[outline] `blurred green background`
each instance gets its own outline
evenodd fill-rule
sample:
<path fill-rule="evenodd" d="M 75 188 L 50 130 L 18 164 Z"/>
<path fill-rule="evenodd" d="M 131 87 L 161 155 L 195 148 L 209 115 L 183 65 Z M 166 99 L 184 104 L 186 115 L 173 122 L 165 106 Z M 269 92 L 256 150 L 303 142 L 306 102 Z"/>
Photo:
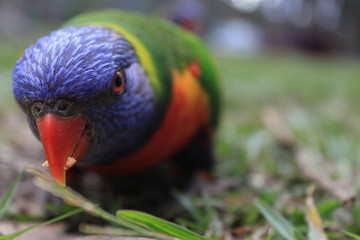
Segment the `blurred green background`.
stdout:
<path fill-rule="evenodd" d="M 18 116 L 19 112 L 16 107 L 11 92 L 11 72 L 16 60 L 27 46 L 31 45 L 40 37 L 54 30 L 69 18 L 82 12 L 108 8 L 142 12 L 166 18 L 195 32 L 207 43 L 213 55 L 222 80 L 224 101 L 224 110 L 217 145 L 219 160 L 216 171 L 218 178 L 234 176 L 243 179 L 243 188 L 229 193 L 231 197 L 249 194 L 249 188 L 254 195 L 264 195 L 286 209 L 287 213 L 294 211 L 293 206 L 284 200 L 284 196 L 293 195 L 303 197 L 306 191 L 304 186 L 310 182 L 300 173 L 293 156 L 283 151 L 277 144 L 264 123 L 264 111 L 270 107 L 276 109 L 294 134 L 298 145 L 314 154 L 314 168 L 318 171 L 329 170 L 329 178 L 337 180 L 350 180 L 349 189 L 357 188 L 359 182 L 360 134 L 360 93 L 360 58 L 360 0 L 205 0 L 201 1 L 189 0 L 172 1 L 162 0 L 76 0 L 51 1 L 43 0 L 1 0 L 0 8 L 0 122 L 10 113 Z M 359 231 L 360 217 L 355 217 L 351 220 L 340 217 L 334 222 L 331 217 L 325 220 L 326 226 Z M 246 206 L 236 210 L 236 217 L 242 224 L 251 223 L 251 214 Z M 335 198 L 325 191 L 318 201 L 324 202 Z M 9 135 L 12 126 L 1 124 L 0 131 Z M 360 207 L 351 213 L 360 215 Z M 14 128 L 29 128 L 25 124 Z M 0 160 L 6 156 L 0 154 Z"/>
<path fill-rule="evenodd" d="M 278 0 L 202 0 L 145 0 L 109 0 L 99 1 L 83 0 L 73 1 L 69 0 L 59 1 L 36 0 L 32 1 L 20 0 L 1 0 L 0 5 L 0 63 L 1 95 L 0 108 L 6 108 L 11 98 L 9 88 L 11 80 L 10 74 L 17 58 L 26 47 L 32 44 L 40 37 L 59 27 L 64 21 L 82 12 L 108 8 L 143 12 L 169 19 L 198 33 L 209 46 L 218 61 L 219 71 L 222 75 L 226 90 L 239 92 L 236 96 L 242 98 L 235 101 L 241 106 L 250 101 L 257 104 L 266 103 L 270 101 L 291 101 L 326 101 L 329 96 L 356 97 L 356 86 L 350 86 L 358 81 L 349 82 L 357 75 L 356 71 L 357 59 L 360 52 L 360 35 L 359 31 L 360 17 L 357 11 L 360 7 L 359 1 L 353 0 L 329 0 L 296 0 L 292 1 Z M 227 84 L 239 84 L 235 88 Z M 230 97 L 232 93 L 224 95 Z"/>

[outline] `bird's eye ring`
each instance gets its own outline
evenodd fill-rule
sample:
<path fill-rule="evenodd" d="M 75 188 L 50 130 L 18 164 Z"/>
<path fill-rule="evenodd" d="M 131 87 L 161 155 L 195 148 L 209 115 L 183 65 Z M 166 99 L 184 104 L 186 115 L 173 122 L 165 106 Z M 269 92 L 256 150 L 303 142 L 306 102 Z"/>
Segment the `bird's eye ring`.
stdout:
<path fill-rule="evenodd" d="M 120 71 L 116 71 L 112 79 L 112 88 L 115 93 L 121 93 L 125 86 L 125 81 L 126 81 L 124 72 Z"/>

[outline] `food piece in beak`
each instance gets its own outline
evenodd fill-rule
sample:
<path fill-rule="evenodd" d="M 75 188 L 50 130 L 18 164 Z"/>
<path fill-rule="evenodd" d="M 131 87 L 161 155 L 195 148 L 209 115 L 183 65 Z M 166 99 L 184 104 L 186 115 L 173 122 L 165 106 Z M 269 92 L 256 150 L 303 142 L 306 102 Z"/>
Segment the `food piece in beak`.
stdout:
<path fill-rule="evenodd" d="M 65 165 L 67 171 L 69 169 L 77 162 L 75 158 L 71 157 L 68 157 L 68 158 Z M 41 165 L 44 167 L 49 167 L 49 164 L 47 160 Z"/>
<path fill-rule="evenodd" d="M 88 135 L 84 133 L 86 122 L 84 118 L 80 116 L 76 116 L 71 118 L 59 118 L 49 112 L 48 114 L 36 121 L 41 141 L 43 145 L 49 168 L 56 181 L 63 185 L 67 184 L 65 174 L 68 169 L 76 163 L 75 158 L 79 159 L 84 155 L 88 148 L 89 143 L 89 139 Z M 46 166 L 46 162 L 42 165 Z"/>
<path fill-rule="evenodd" d="M 71 168 L 77 161 L 76 159 L 72 157 L 68 157 L 68 158 L 65 165 L 66 169 L 67 170 Z"/>

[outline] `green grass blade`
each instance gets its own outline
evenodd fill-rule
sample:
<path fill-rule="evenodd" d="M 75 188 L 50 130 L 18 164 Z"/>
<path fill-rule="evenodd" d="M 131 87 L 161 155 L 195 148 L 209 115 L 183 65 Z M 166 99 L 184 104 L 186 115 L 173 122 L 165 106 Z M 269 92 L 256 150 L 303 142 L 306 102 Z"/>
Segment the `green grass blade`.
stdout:
<path fill-rule="evenodd" d="M 277 230 L 279 234 L 285 238 L 287 240 L 295 240 L 304 239 L 304 238 L 301 234 L 296 232 L 295 229 L 288 220 L 287 220 L 278 212 L 273 209 L 267 204 L 261 200 L 257 198 L 254 202 L 254 203 L 257 208 L 272 226 Z"/>
<path fill-rule="evenodd" d="M 136 231 L 120 228 L 118 228 L 106 226 L 101 226 L 82 223 L 79 227 L 80 232 L 85 234 L 88 235 L 101 235 L 112 236 L 131 237 L 146 237 L 144 236 L 140 236 L 139 233 L 135 232 Z"/>
<path fill-rule="evenodd" d="M 83 211 L 83 209 L 80 209 L 80 208 L 64 214 L 58 217 L 43 223 L 38 224 L 24 229 L 14 233 L 8 235 L 0 236 L 0 240 L 11 240 L 33 229 L 47 225 L 64 219 L 68 217 L 72 216 L 79 213 Z"/>
<path fill-rule="evenodd" d="M 344 235 L 345 233 L 346 235 L 355 239 L 359 239 L 360 240 L 360 236 L 350 232 L 344 231 Z"/>
<path fill-rule="evenodd" d="M 28 171 L 36 177 L 36 184 L 40 187 L 63 199 L 66 202 L 71 205 L 83 208 L 86 212 L 90 214 L 101 218 L 109 222 L 114 223 L 133 230 L 139 233 L 140 236 L 145 236 L 151 238 L 163 240 L 168 240 L 169 238 L 159 234 L 153 231 L 150 231 L 146 228 L 141 225 L 137 224 L 132 221 L 122 219 L 105 211 L 99 207 L 97 205 L 71 189 L 63 186 L 57 183 L 53 178 L 46 174 L 42 171 L 38 169 L 33 167 L 29 167 Z"/>
<path fill-rule="evenodd" d="M 0 206 L 0 219 L 1 219 L 9 205 L 19 185 L 22 178 L 23 174 L 24 173 L 20 172 L 15 180 L 11 185 L 9 189 L 2 200 L 1 199 Z"/>
<path fill-rule="evenodd" d="M 206 240 L 206 238 L 199 235 L 193 232 L 179 226 L 175 224 L 156 217 L 149 214 L 144 213 L 136 211 L 126 210 L 120 210 L 122 211 L 117 211 L 116 215 L 120 218 L 129 221 L 133 222 L 139 225 L 155 232 L 163 234 L 180 239 L 187 240 Z"/>

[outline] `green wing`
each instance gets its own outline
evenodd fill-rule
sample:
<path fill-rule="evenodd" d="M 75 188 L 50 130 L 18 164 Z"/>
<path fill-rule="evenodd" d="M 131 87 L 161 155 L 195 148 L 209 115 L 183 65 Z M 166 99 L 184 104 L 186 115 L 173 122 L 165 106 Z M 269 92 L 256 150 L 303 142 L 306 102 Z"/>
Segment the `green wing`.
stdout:
<path fill-rule="evenodd" d="M 144 66 L 150 78 L 158 100 L 161 103 L 168 103 L 170 96 L 172 83 L 171 78 L 171 69 L 175 68 L 181 71 L 188 67 L 192 63 L 197 62 L 200 64 L 201 72 L 200 82 L 203 87 L 209 96 L 212 115 L 211 124 L 216 126 L 218 121 L 220 108 L 220 101 L 219 80 L 210 56 L 201 41 L 194 35 L 164 20 L 154 17 L 118 11 L 113 11 L 92 12 L 83 14 L 76 17 L 67 22 L 65 26 L 74 26 L 95 25 L 104 26 L 113 29 L 123 35 L 129 41 L 133 44 L 139 56 L 140 60 Z"/>

